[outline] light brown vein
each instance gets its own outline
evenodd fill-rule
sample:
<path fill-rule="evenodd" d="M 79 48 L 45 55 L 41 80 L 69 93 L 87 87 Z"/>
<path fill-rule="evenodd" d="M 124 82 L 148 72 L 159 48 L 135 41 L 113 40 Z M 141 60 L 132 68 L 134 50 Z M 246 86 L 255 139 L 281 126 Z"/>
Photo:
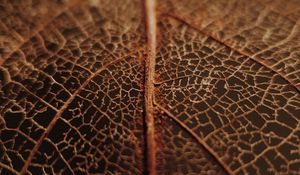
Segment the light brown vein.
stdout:
<path fill-rule="evenodd" d="M 300 92 L 300 87 L 294 80 L 290 80 L 284 72 L 284 70 L 278 70 L 273 67 L 270 62 L 256 57 L 254 57 L 240 50 L 233 47 L 231 47 L 231 45 L 226 42 L 222 41 L 215 36 L 210 34 L 209 32 L 204 31 L 198 27 L 190 23 L 188 23 L 183 19 L 173 14 L 170 14 L 165 13 L 161 14 L 161 17 L 167 17 L 172 18 L 183 23 L 187 25 L 191 28 L 203 34 L 203 35 L 211 37 L 211 38 L 220 43 L 231 49 L 236 52 L 240 54 L 248 57 L 252 60 L 265 67 L 271 70 L 279 75 L 290 84 L 299 92 Z"/>
<path fill-rule="evenodd" d="M 156 27 L 155 4 L 155 0 L 145 0 L 144 5 L 145 7 L 147 38 L 148 49 L 147 54 L 145 72 L 145 96 L 144 94 L 145 102 L 145 111 L 146 113 L 145 120 L 147 128 L 146 132 L 147 156 L 147 170 L 149 175 L 156 175 L 156 156 L 155 158 L 156 152 L 155 134 L 154 123 L 153 103 L 154 81 L 155 66 L 156 44 Z"/>
<path fill-rule="evenodd" d="M 22 169 L 20 173 L 21 174 L 25 174 L 28 167 L 38 150 L 41 144 L 46 137 L 51 131 L 59 118 L 60 118 L 62 114 L 72 102 L 75 98 L 88 84 L 96 75 L 105 70 L 108 66 L 116 63 L 126 58 L 126 55 L 125 57 L 121 57 L 109 63 L 108 63 L 94 73 L 89 76 L 85 81 L 72 95 L 64 104 L 56 114 L 48 126 L 45 130 L 45 131 L 42 135 L 37 142 L 37 143 L 32 150 Z"/>
<path fill-rule="evenodd" d="M 70 9 L 69 8 L 76 6 L 77 4 L 81 2 L 82 1 L 77 0 L 73 0 L 71 5 L 69 4 L 67 4 L 66 8 L 65 8 L 58 13 L 54 15 L 54 17 L 44 23 L 44 25 L 43 25 L 33 32 L 34 33 L 27 38 L 23 39 L 23 43 L 22 41 L 18 46 L 16 46 L 14 50 L 9 53 L 7 57 L 5 57 L 2 59 L 0 59 L 0 66 L 2 66 L 5 61 L 16 51 L 18 50 L 27 42 L 34 36 L 42 31 L 55 19 L 66 11 Z"/>
<path fill-rule="evenodd" d="M 202 145 L 205 150 L 211 155 L 228 174 L 232 175 L 234 174 L 232 170 L 222 161 L 219 157 L 210 147 L 205 141 L 201 139 L 198 135 L 182 122 L 179 120 L 166 109 L 156 102 L 154 100 L 154 105 L 160 109 L 162 111 L 166 113 L 168 117 L 169 117 L 182 127 L 184 129 L 193 137 L 197 140 L 200 145 Z"/>

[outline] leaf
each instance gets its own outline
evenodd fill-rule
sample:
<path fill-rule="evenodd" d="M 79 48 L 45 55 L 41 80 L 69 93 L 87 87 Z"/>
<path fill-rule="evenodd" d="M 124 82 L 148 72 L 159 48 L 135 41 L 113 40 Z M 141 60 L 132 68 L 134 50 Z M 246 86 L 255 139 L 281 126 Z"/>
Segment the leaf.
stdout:
<path fill-rule="evenodd" d="M 264 174 L 300 174 L 300 115 L 299 28 L 299 2 L 295 0 L 285 1 L 254 0 L 248 1 L 220 0 L 216 1 L 194 0 L 185 1 L 171 0 L 151 1 L 125 0 L 121 2 L 116 0 L 63 1 L 16 0 L 1 2 L 0 9 L 0 141 L 0 174 Z"/>

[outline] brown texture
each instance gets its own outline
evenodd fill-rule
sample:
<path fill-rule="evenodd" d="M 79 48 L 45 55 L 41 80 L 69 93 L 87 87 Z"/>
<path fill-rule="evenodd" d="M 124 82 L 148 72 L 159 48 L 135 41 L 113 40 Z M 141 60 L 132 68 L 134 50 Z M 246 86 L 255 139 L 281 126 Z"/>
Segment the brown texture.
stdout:
<path fill-rule="evenodd" d="M 298 0 L 212 0 L 162 0 L 156 2 L 152 0 L 90 0 L 86 1 L 70 0 L 4 0 L 0 5 L 0 174 L 192 174 L 212 174 L 280 174 L 293 175 L 300 174 L 300 52 L 300 32 L 299 28 L 300 4 Z"/>

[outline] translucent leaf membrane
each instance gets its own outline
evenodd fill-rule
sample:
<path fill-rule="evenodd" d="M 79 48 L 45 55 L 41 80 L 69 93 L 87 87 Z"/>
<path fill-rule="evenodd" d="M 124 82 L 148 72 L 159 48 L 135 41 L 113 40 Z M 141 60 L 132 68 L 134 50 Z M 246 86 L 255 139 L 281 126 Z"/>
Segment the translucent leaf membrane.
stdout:
<path fill-rule="evenodd" d="M 0 4 L 0 174 L 67 174 L 152 174 L 188 174 L 192 175 L 239 174 L 300 174 L 300 97 L 299 26 L 300 6 L 298 0 L 264 0 L 260 1 L 218 0 L 214 1 L 202 0 L 158 0 L 155 7 L 151 6 L 154 1 L 126 0 L 46 0 L 3 0 Z M 157 24 L 152 23 L 156 14 Z M 149 120 L 153 115 L 154 121 Z"/>
<path fill-rule="evenodd" d="M 300 89 L 300 67 L 299 50 L 300 28 L 299 24 L 300 10 L 299 1 L 295 0 L 289 0 L 285 1 L 281 0 L 253 0 L 249 1 L 229 0 L 219 0 L 212 2 L 208 0 L 199 1 L 195 0 L 182 1 L 178 0 L 164 0 L 158 2 L 158 12 L 177 17 L 210 35 L 214 38 L 229 46 L 243 54 L 248 56 L 256 60 L 262 64 L 279 73 L 299 89 Z"/>
<path fill-rule="evenodd" d="M 170 118 L 161 110 L 157 109 L 156 119 L 155 127 L 156 125 L 156 141 L 158 146 L 157 157 L 157 174 L 192 174 L 215 175 L 222 175 L 227 174 L 225 170 L 219 164 L 207 151 L 195 138 L 178 124 L 174 119 Z"/>
<path fill-rule="evenodd" d="M 0 58 L 1 62 L 10 55 L 13 51 L 17 50 L 20 45 L 25 41 L 31 38 L 35 34 L 44 29 L 45 25 L 67 8 L 75 5 L 79 2 L 76 0 L 71 1 L 67 1 L 53 0 L 54 1 L 27 0 L 18 1 L 2 0 L 0 6 L 0 30 L 1 34 L 0 49 Z"/>
<path fill-rule="evenodd" d="M 288 174 L 296 174 L 300 171 L 299 167 L 299 127 L 300 97 L 296 88 L 290 84 L 278 74 L 247 57 L 242 55 L 226 46 L 183 23 L 173 18 L 162 18 L 159 23 L 161 36 L 161 41 L 156 59 L 156 90 L 155 99 L 157 106 L 178 122 L 171 127 L 176 128 L 178 124 L 187 130 L 192 135 L 197 138 L 204 147 L 211 149 L 211 152 L 229 173 L 240 174 L 273 174 L 277 173 Z M 164 152 L 172 153 L 173 148 L 166 143 Z M 187 157 L 189 152 L 183 152 Z M 172 140 L 174 145 L 176 140 Z"/>
<path fill-rule="evenodd" d="M 142 174 L 144 170 L 144 152 L 143 95 L 144 67 L 143 62 L 145 42 L 142 4 L 138 1 L 124 1 L 121 5 L 113 1 L 86 1 L 70 8 L 64 3 L 60 13 L 52 19 L 50 13 L 47 17 L 48 23 L 39 22 L 33 18 L 35 27 L 43 30 L 38 31 L 32 36 L 26 35 L 22 41 L 8 57 L 2 59 L 1 74 L 1 87 L 0 96 L 1 106 L 0 153 L 1 173 L 42 174 L 113 174 L 117 173 L 126 174 Z M 16 5 L 16 13 L 24 13 L 19 9 L 28 7 L 29 13 L 37 13 L 38 7 L 30 7 L 23 3 Z M 26 28 L 14 32 L 22 36 Z M 8 11 L 15 4 L 3 5 Z M 50 6 L 45 8 L 54 13 Z M 34 32 L 35 28 L 29 28 L 30 32 Z M 46 1 L 45 5 L 51 2 Z M 8 12 L 4 14 L 10 16 Z"/>

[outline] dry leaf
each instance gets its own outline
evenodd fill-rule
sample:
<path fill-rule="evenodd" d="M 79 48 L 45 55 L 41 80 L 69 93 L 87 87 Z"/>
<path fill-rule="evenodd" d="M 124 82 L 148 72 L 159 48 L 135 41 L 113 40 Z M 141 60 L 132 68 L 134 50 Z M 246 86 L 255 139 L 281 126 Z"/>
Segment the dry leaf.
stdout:
<path fill-rule="evenodd" d="M 202 0 L 163 0 L 155 2 L 154 0 L 91 0 L 87 1 L 73 0 L 3 0 L 0 5 L 0 174 L 201 174 L 290 174 L 300 174 L 300 30 L 299 26 L 300 4 L 298 0 L 218 0 L 214 1 Z"/>

